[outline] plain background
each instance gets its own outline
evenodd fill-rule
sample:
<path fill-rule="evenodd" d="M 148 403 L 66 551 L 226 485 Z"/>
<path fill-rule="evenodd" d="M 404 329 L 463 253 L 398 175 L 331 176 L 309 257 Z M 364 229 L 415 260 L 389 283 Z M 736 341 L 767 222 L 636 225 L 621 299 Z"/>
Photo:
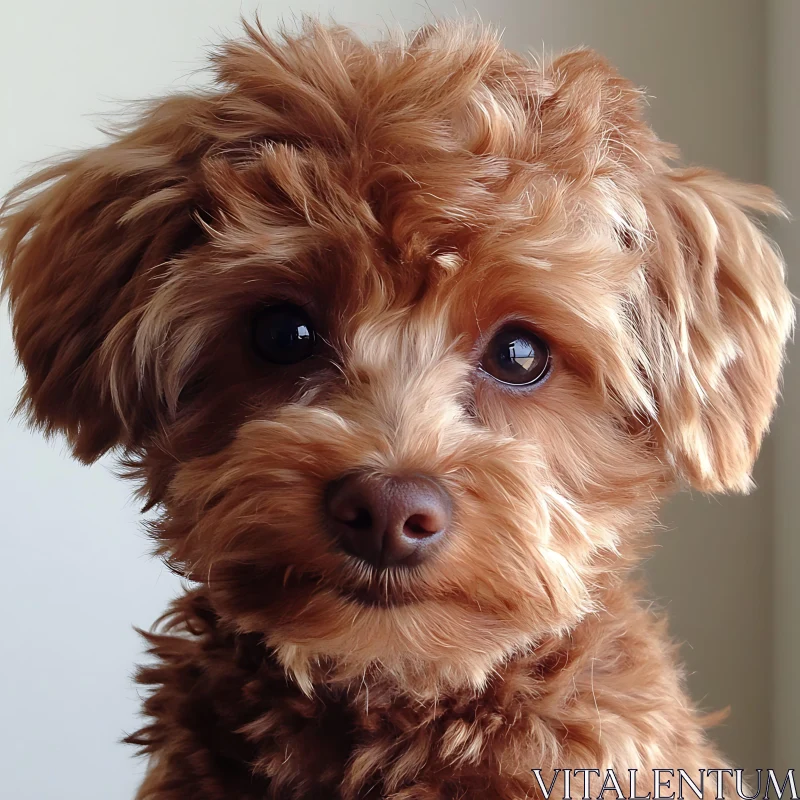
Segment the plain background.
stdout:
<path fill-rule="evenodd" d="M 0 649 L 0 794 L 17 800 L 121 800 L 132 796 L 142 768 L 118 738 L 137 727 L 138 698 L 129 676 L 143 652 L 132 625 L 148 627 L 179 588 L 177 580 L 151 559 L 125 484 L 114 477 L 112 463 L 85 468 L 70 461 L 62 441 L 47 442 L 10 417 L 20 384 L 6 317 L 0 323 L 0 600 L 3 613 Z M 355 0 L 326 4 L 296 1 L 289 6 L 268 1 L 257 5 L 267 28 L 303 12 L 329 15 L 371 37 L 390 24 L 411 28 L 435 15 L 469 15 L 473 8 L 503 30 L 508 47 L 542 53 L 582 44 L 595 46 L 650 95 L 650 118 L 662 137 L 679 145 L 687 161 L 717 167 L 741 179 L 770 183 L 799 211 L 800 161 L 794 147 L 800 127 L 800 60 L 793 48 L 800 31 L 800 5 L 792 0 L 703 0 L 584 2 L 577 0 L 495 0 L 468 6 L 405 0 Z M 796 369 L 787 377 L 785 405 L 757 468 L 758 491 L 746 498 L 681 497 L 665 511 L 660 546 L 646 566 L 654 599 L 670 613 L 671 629 L 683 646 L 692 694 L 707 709 L 731 706 L 731 718 L 713 733 L 735 763 L 747 768 L 800 766 L 800 738 L 794 729 L 800 712 L 800 695 L 795 684 L 800 604 L 793 582 L 800 556 L 796 524 L 800 394 Z M 257 4 L 235 0 L 141 0 L 133 4 L 97 0 L 43 0 L 27 4 L 5 0 L 0 11 L 0 195 L 24 175 L 34 160 L 103 141 L 95 127 L 127 101 L 198 83 L 205 49 L 222 35 L 237 33 L 239 13 L 250 14 Z M 782 227 L 776 233 L 792 264 L 800 257 L 797 229 Z"/>

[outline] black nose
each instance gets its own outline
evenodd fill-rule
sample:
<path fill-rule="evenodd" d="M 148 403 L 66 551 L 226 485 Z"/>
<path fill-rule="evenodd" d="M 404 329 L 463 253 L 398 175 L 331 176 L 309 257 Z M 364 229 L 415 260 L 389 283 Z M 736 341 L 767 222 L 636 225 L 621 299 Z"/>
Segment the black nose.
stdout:
<path fill-rule="evenodd" d="M 362 473 L 352 473 L 329 484 L 326 495 L 325 508 L 329 529 L 344 550 L 377 567 L 399 565 L 412 566 L 420 563 L 433 549 L 433 545 L 444 536 L 451 519 L 451 501 L 446 491 L 433 479 L 425 477 L 399 477 L 366 475 Z"/>

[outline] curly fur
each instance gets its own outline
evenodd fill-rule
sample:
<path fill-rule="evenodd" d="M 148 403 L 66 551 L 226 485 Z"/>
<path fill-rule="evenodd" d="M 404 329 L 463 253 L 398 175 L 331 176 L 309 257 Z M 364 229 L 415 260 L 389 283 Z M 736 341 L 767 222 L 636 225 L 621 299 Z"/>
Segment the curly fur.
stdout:
<path fill-rule="evenodd" d="M 750 214 L 780 210 L 770 192 L 705 170 L 674 167 L 674 153 L 643 122 L 641 94 L 590 50 L 574 51 L 542 66 L 503 50 L 495 33 L 461 23 L 440 23 L 408 36 L 368 45 L 346 30 L 308 22 L 299 34 L 272 38 L 255 25 L 214 54 L 215 87 L 157 101 L 108 144 L 41 170 L 5 200 L 0 245 L 19 358 L 28 376 L 20 406 L 47 433 L 63 432 L 86 463 L 115 448 L 160 516 L 151 529 L 159 554 L 192 585 L 149 639 L 156 661 L 139 675 L 153 690 L 145 704 L 148 725 L 129 738 L 152 757 L 140 800 L 260 798 L 525 798 L 539 793 L 530 768 L 708 768 L 723 765 L 686 693 L 664 626 L 641 608 L 631 578 L 660 500 L 684 481 L 704 491 L 744 490 L 774 406 L 783 348 L 794 317 L 780 257 Z M 454 522 L 446 546 L 422 566 L 378 572 L 334 548 L 319 518 L 325 484 L 356 468 L 380 473 L 411 472 L 436 476 L 454 499 Z M 552 378 L 532 393 L 508 392 L 474 370 L 486 337 L 506 319 L 526 319 L 552 345 Z M 323 334 L 324 348 L 310 362 L 290 367 L 264 366 L 249 349 L 248 329 L 254 309 L 274 299 L 303 303 Z"/>

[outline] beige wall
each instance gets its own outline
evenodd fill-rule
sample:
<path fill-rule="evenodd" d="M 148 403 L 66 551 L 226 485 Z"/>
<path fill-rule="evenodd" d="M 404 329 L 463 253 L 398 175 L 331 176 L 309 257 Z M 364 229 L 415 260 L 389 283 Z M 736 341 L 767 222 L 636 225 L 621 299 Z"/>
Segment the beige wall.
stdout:
<path fill-rule="evenodd" d="M 800 562 L 800 371 L 800 351 L 796 344 L 791 350 L 784 385 L 784 401 L 775 425 L 775 447 L 774 614 L 774 761 L 781 770 L 800 767 L 800 598 L 797 575 Z M 768 100 L 768 176 L 770 184 L 782 197 L 796 221 L 779 223 L 774 226 L 775 234 L 789 265 L 790 286 L 796 297 L 800 294 L 800 179 L 800 53 L 797 46 L 800 35 L 800 4 L 795 0 L 770 0 L 768 7 Z"/>

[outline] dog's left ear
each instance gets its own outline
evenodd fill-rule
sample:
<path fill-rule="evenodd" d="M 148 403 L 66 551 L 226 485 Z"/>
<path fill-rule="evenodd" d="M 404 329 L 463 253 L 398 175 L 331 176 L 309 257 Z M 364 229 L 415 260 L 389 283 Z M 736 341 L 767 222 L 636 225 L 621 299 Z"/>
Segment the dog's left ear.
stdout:
<path fill-rule="evenodd" d="M 640 370 L 655 406 L 647 411 L 663 455 L 681 479 L 704 491 L 748 490 L 750 472 L 774 408 L 785 344 L 794 316 L 780 255 L 751 215 L 779 213 L 781 209 L 771 192 L 761 187 L 742 184 L 710 171 L 670 169 L 669 163 L 678 151 L 657 139 L 644 117 L 644 95 L 596 54 L 584 48 L 559 57 L 544 71 L 545 82 L 536 120 L 537 159 L 550 162 L 575 185 L 604 186 L 605 215 L 613 214 L 622 246 L 642 253 L 642 268 L 624 304 L 631 312 L 630 326 L 641 339 Z"/>
<path fill-rule="evenodd" d="M 778 251 L 750 214 L 777 213 L 781 209 L 771 192 L 761 187 L 742 184 L 707 170 L 670 170 L 652 176 L 645 194 L 650 240 L 636 314 L 656 406 L 655 428 L 666 456 L 681 478 L 703 491 L 747 490 L 751 486 L 750 473 L 775 405 L 785 345 L 794 318 L 793 305 L 785 281 L 784 266 Z"/>

